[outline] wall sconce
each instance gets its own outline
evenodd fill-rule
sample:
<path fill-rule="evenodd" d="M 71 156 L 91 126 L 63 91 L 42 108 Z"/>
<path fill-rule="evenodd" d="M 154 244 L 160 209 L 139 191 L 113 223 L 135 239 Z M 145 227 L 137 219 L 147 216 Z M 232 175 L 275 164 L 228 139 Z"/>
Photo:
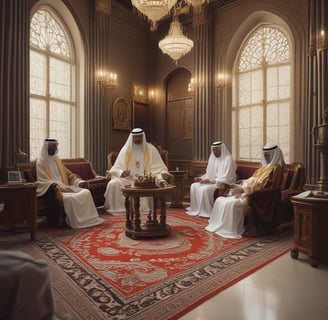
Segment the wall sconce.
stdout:
<path fill-rule="evenodd" d="M 156 94 L 155 89 L 152 88 L 148 90 L 148 101 L 151 102 L 155 102 L 156 100 Z"/>
<path fill-rule="evenodd" d="M 196 88 L 200 88 L 205 86 L 204 83 L 205 82 L 200 81 L 195 78 L 192 77 L 190 80 L 189 84 L 188 85 L 188 92 L 193 93 L 195 92 Z"/>
<path fill-rule="evenodd" d="M 322 29 L 320 32 L 320 34 L 318 43 L 318 47 L 319 51 L 321 49 L 325 49 L 327 47 L 326 38 L 325 30 Z"/>
<path fill-rule="evenodd" d="M 219 88 L 222 88 L 226 86 L 227 78 L 226 74 L 222 73 L 218 73 L 215 79 L 215 86 Z"/>
<path fill-rule="evenodd" d="M 99 84 L 100 85 L 109 88 L 116 88 L 117 86 L 117 74 L 115 73 L 101 70 L 101 71 L 98 72 L 97 77 L 96 79 Z"/>
<path fill-rule="evenodd" d="M 191 78 L 189 83 L 188 86 L 188 92 L 193 93 L 195 92 L 195 82 L 194 78 Z"/>

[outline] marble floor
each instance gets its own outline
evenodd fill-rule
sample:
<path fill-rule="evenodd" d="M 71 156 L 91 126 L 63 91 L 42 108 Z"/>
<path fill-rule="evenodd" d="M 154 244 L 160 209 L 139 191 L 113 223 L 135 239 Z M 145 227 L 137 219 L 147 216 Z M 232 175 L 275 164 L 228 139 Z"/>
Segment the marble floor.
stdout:
<path fill-rule="evenodd" d="M 318 268 L 312 268 L 309 263 L 308 257 L 300 253 L 298 260 L 291 259 L 289 252 L 261 269 L 218 294 L 179 319 L 184 320 L 297 320 L 306 320 L 310 319 L 317 320 L 328 320 L 328 259 L 324 259 Z"/>

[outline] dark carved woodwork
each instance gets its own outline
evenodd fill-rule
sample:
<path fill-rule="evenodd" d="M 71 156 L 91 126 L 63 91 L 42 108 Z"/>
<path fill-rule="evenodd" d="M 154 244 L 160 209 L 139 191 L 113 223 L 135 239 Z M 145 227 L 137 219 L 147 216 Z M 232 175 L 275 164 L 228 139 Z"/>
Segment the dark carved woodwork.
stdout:
<path fill-rule="evenodd" d="M 292 202 L 294 209 L 294 245 L 291 251 L 291 258 L 298 258 L 299 251 L 309 256 L 311 267 L 318 267 L 320 262 L 320 257 L 328 255 L 328 234 L 327 230 L 328 222 L 328 199 L 310 197 L 302 198 L 292 197 Z"/>
<path fill-rule="evenodd" d="M 170 195 L 175 190 L 176 186 L 172 185 L 168 185 L 167 187 L 149 188 L 140 188 L 129 186 L 122 187 L 122 192 L 125 197 L 126 215 L 126 228 L 125 226 L 126 235 L 132 238 L 143 237 L 150 237 L 165 236 L 169 235 L 171 231 L 170 226 L 166 224 L 166 197 Z M 142 224 L 142 217 L 139 210 L 140 208 L 140 197 L 153 197 L 153 206 L 147 216 L 147 220 Z M 158 222 L 157 212 L 160 209 L 159 221 Z"/>

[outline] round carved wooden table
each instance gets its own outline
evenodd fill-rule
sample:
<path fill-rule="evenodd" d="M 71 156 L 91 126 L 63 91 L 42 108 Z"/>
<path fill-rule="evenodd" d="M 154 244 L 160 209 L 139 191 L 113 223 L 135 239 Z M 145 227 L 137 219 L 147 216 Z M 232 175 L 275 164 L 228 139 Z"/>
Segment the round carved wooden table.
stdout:
<path fill-rule="evenodd" d="M 126 232 L 126 235 L 132 238 L 141 237 L 145 237 L 166 236 L 170 234 L 171 230 L 170 226 L 166 222 L 166 197 L 172 193 L 176 187 L 175 185 L 169 185 L 165 187 L 144 188 L 129 186 L 125 186 L 121 188 L 124 196 L 125 196 L 126 220 L 125 228 Z M 140 207 L 140 197 L 153 197 L 153 207 L 147 216 L 147 221 L 142 222 L 139 209 Z M 159 217 L 157 214 L 158 208 L 160 212 Z"/>

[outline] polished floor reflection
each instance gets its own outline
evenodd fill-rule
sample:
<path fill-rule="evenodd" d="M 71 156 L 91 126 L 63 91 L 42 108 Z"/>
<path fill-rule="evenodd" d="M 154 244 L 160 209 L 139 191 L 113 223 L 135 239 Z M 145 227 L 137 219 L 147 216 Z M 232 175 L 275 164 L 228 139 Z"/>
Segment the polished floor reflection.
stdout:
<path fill-rule="evenodd" d="M 295 260 L 291 258 L 289 252 L 261 269 L 210 299 L 181 318 L 183 320 L 295 320 L 306 320 L 310 319 L 319 320 L 328 320 L 328 305 L 327 301 L 328 291 L 328 259 L 324 259 L 318 268 L 312 268 L 309 263 L 308 257 L 302 254 L 299 255 L 299 259 Z"/>

